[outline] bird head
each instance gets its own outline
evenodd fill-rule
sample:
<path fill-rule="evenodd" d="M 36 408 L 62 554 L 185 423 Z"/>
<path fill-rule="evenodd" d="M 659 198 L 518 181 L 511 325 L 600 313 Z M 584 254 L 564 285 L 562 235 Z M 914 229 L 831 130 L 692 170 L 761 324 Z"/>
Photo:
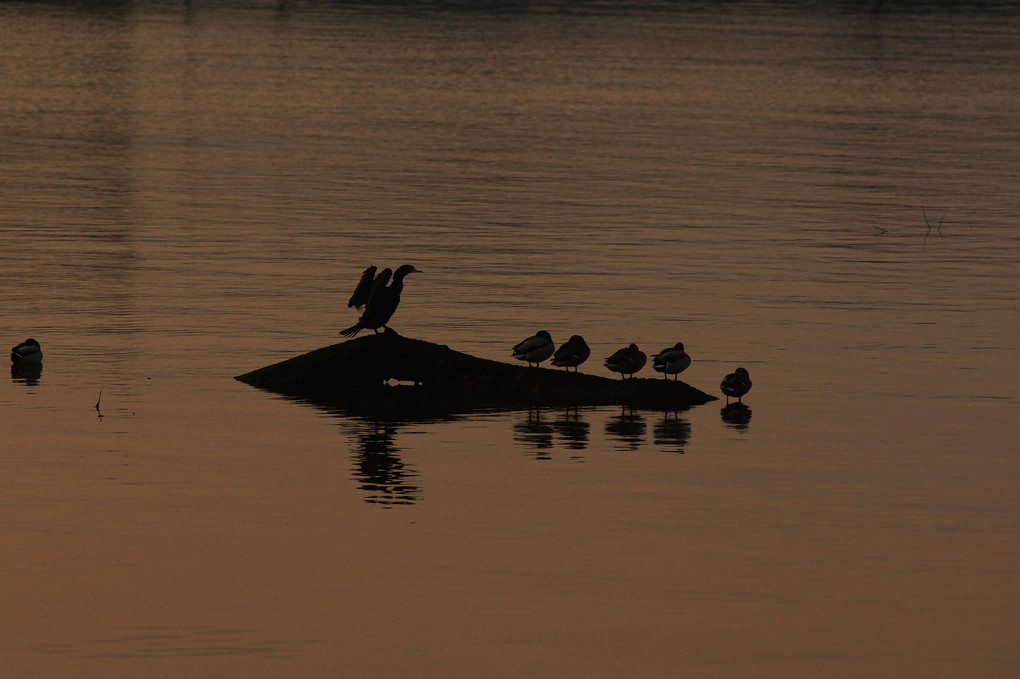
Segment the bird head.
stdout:
<path fill-rule="evenodd" d="M 408 264 L 404 264 L 399 267 L 394 274 L 394 279 L 401 279 L 407 275 L 414 273 L 419 273 L 422 271 L 417 269 L 412 265 Z"/>

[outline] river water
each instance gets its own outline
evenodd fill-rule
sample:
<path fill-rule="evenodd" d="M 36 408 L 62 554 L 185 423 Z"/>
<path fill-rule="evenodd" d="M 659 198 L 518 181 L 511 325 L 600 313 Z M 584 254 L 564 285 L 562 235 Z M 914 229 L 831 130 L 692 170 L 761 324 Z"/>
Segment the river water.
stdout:
<path fill-rule="evenodd" d="M 43 369 L 0 381 L 0 663 L 9 677 L 425 677 L 1012 676 L 1018 663 L 1018 323 L 1020 227 L 1020 12 L 996 3 L 550 3 L 4 3 L 0 8 L 0 278 L 5 342 L 39 339 Z M 679 413 L 613 408 L 491 412 L 380 422 L 258 391 L 232 377 L 333 342 L 356 317 L 345 302 L 364 267 L 416 264 L 391 327 L 400 333 L 508 363 L 511 345 L 543 328 L 558 342 L 580 332 L 594 349 L 582 371 L 609 376 L 600 359 L 632 341 L 650 353 L 683 340 L 694 361 L 682 379 L 717 396 L 721 377 L 742 364 L 755 384 L 737 415 L 722 400 Z"/>

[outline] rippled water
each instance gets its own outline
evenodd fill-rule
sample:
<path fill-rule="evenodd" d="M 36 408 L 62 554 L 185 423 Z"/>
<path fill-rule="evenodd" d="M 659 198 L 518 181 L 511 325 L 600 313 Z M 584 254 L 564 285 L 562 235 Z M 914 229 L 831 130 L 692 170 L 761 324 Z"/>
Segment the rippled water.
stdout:
<path fill-rule="evenodd" d="M 1017 330 L 1020 157 L 1020 15 L 1008 5 L 958 3 L 952 9 L 896 3 L 546 4 L 151 3 L 3 4 L 0 15 L 6 61 L 0 75 L 0 270 L 8 345 L 33 335 L 46 353 L 42 370 L 1 383 L 0 660 L 13 676 L 947 676 L 1007 676 L 1017 662 Z M 724 373 L 744 364 L 755 383 L 738 418 L 720 402 L 678 413 L 606 408 L 456 414 L 440 421 L 377 421 L 251 389 L 232 376 L 333 342 L 355 316 L 344 303 L 365 265 L 416 264 L 392 326 L 401 333 L 495 360 L 540 327 L 560 341 L 580 331 L 594 349 L 585 371 L 609 376 L 599 359 L 631 341 L 652 352 L 682 340 L 695 361 L 683 379 L 714 394 Z"/>

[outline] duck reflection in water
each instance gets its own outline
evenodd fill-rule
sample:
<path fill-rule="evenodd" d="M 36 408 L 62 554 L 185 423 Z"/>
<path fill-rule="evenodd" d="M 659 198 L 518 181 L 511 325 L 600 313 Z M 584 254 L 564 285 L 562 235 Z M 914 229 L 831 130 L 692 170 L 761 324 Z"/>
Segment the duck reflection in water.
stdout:
<path fill-rule="evenodd" d="M 560 417 L 553 422 L 553 427 L 566 448 L 573 450 L 583 450 L 587 448 L 589 440 L 590 424 L 580 417 L 579 407 L 566 407 Z"/>
<path fill-rule="evenodd" d="M 365 502 L 389 506 L 414 504 L 421 498 L 422 488 L 409 482 L 419 475 L 404 463 L 398 454 L 400 449 L 395 446 L 394 441 L 398 427 L 391 423 L 361 421 L 351 423 L 356 444 L 352 460 L 352 471 L 354 479 L 360 483 L 359 488 L 365 492 Z"/>
<path fill-rule="evenodd" d="M 539 408 L 527 410 L 524 418 L 517 421 L 513 427 L 513 435 L 514 441 L 535 451 L 537 459 L 547 460 L 551 458 L 547 452 L 553 447 L 553 435 L 555 431 L 553 425 L 545 421 Z"/>
<path fill-rule="evenodd" d="M 680 417 L 677 411 L 663 412 L 663 419 L 654 424 L 653 433 L 653 440 L 656 445 L 667 447 L 675 452 L 683 454 L 684 448 L 689 441 L 691 433 L 691 424 L 686 418 Z"/>
<path fill-rule="evenodd" d="M 636 450 L 643 442 L 646 434 L 647 426 L 645 418 L 630 407 L 623 406 L 619 415 L 608 418 L 606 422 L 605 429 L 607 436 L 618 441 L 617 449 L 624 450 Z"/>
<path fill-rule="evenodd" d="M 751 409 L 743 403 L 738 402 L 736 403 L 730 403 L 721 408 L 720 415 L 723 422 L 736 429 L 742 430 L 748 428 L 752 413 Z"/>
<path fill-rule="evenodd" d="M 11 368 L 11 376 L 13 381 L 22 383 L 29 386 L 37 385 L 42 372 L 43 367 L 41 362 L 33 363 L 12 363 Z"/>

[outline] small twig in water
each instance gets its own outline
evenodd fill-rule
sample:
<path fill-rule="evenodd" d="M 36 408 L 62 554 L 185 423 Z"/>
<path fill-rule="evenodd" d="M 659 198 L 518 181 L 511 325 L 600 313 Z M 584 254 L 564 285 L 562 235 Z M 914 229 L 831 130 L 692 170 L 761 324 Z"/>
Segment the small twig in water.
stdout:
<path fill-rule="evenodd" d="M 97 400 L 97 402 L 94 407 L 97 411 L 99 418 L 100 418 L 104 417 L 100 409 L 100 406 L 102 394 L 102 390 L 100 390 L 99 397 Z"/>
<path fill-rule="evenodd" d="M 931 229 L 930 223 L 927 217 L 925 208 L 922 205 L 922 211 L 927 227 L 927 233 L 930 233 Z M 940 237 L 943 237 L 941 230 L 942 223 L 944 218 L 947 213 L 943 213 L 936 228 L 938 233 Z"/>
<path fill-rule="evenodd" d="M 878 231 L 879 232 L 873 235 L 878 236 L 885 234 L 888 230 L 882 227 L 876 225 L 872 227 Z"/>

